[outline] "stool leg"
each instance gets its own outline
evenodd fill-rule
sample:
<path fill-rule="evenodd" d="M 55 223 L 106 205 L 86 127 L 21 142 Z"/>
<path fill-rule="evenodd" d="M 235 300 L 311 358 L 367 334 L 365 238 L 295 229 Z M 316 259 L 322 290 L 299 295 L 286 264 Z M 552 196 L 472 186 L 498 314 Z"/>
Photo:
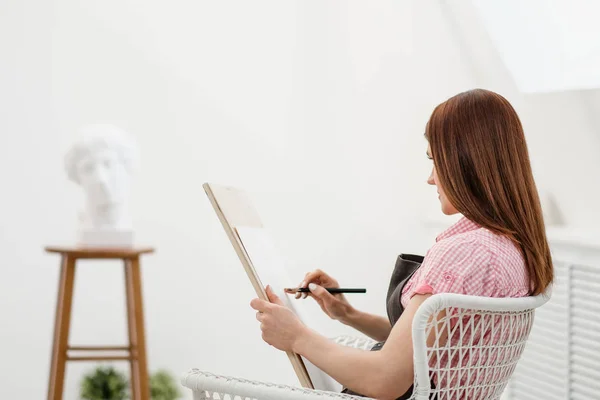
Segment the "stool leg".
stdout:
<path fill-rule="evenodd" d="M 132 400 L 149 400 L 150 396 L 146 354 L 145 334 L 142 297 L 141 278 L 139 264 L 139 258 L 130 259 L 125 261 L 125 271 L 129 333 L 129 337 L 131 349 L 131 358 L 130 362 L 132 387 Z"/>
<path fill-rule="evenodd" d="M 128 332 L 130 347 L 130 366 L 131 392 L 132 400 L 140 400 L 140 383 L 137 365 L 137 336 L 135 322 L 135 308 L 132 279 L 132 273 L 130 264 L 130 260 L 124 260 L 126 294 L 127 306 Z"/>
<path fill-rule="evenodd" d="M 54 331 L 54 336 L 48 392 L 48 400 L 62 400 L 68 343 L 72 303 L 75 269 L 75 259 L 63 254 L 58 291 Z"/>
<path fill-rule="evenodd" d="M 142 400 L 150 400 L 149 379 L 147 364 L 145 332 L 145 325 L 143 307 L 143 301 L 141 281 L 141 274 L 139 262 L 139 258 L 137 257 L 131 261 L 133 287 L 136 311 L 135 315 L 136 321 L 138 364 L 140 379 L 140 390 L 142 394 Z"/>

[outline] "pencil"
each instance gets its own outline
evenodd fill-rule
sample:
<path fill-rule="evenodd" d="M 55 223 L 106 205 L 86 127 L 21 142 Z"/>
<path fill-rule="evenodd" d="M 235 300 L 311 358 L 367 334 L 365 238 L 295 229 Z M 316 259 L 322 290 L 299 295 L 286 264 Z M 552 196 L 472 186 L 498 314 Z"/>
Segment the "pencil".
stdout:
<path fill-rule="evenodd" d="M 366 289 L 364 288 L 325 288 L 328 292 L 333 294 L 342 293 L 366 293 Z M 311 290 L 305 287 L 304 288 L 300 287 L 302 288 L 285 288 L 284 291 L 288 293 L 309 293 L 310 291 Z"/>

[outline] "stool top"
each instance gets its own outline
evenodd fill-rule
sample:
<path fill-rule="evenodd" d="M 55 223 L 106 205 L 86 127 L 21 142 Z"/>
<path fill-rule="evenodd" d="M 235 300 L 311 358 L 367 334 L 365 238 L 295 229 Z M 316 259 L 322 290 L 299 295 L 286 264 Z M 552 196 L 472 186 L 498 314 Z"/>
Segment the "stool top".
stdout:
<path fill-rule="evenodd" d="M 64 246 L 47 246 L 44 251 L 51 253 L 58 253 L 76 258 L 101 259 L 114 259 L 135 258 L 142 254 L 150 253 L 154 253 L 154 248 L 150 247 L 125 248 L 100 248 L 76 246 L 72 247 Z"/>

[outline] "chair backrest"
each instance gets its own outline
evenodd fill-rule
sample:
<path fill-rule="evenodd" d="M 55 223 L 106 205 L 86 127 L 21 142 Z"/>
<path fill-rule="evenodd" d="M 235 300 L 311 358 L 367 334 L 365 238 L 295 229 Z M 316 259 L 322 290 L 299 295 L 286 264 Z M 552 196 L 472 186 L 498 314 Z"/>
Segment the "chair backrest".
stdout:
<path fill-rule="evenodd" d="M 431 296 L 420 306 L 415 315 L 412 326 L 415 376 L 413 395 L 412 399 L 427 400 L 434 398 L 438 400 L 455 399 L 484 400 L 499 399 L 509 380 L 523 351 L 533 323 L 535 309 L 546 303 L 550 297 L 550 293 L 541 295 L 521 298 L 493 298 L 451 294 L 439 294 Z"/>

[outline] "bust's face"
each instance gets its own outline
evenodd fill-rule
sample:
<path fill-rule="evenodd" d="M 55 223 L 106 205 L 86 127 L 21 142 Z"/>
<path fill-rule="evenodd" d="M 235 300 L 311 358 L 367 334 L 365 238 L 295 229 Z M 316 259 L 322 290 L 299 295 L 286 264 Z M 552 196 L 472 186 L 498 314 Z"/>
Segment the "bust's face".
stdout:
<path fill-rule="evenodd" d="M 101 148 L 97 149 L 92 149 L 80 160 L 76 166 L 80 184 L 85 192 L 89 202 L 95 207 L 106 207 L 122 203 L 126 198 L 129 187 L 130 176 L 124 163 L 115 150 L 108 148 Z"/>

